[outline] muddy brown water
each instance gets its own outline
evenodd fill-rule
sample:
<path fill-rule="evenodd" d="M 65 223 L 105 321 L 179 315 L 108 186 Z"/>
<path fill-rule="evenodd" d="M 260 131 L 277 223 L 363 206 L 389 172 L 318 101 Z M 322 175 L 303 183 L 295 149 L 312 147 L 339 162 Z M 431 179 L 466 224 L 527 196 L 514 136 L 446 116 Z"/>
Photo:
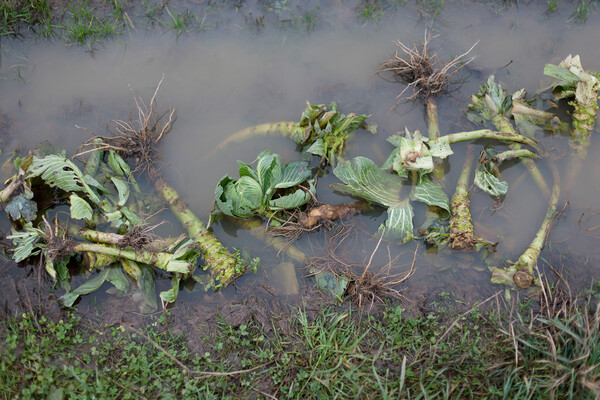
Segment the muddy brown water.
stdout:
<path fill-rule="evenodd" d="M 316 104 L 336 101 L 341 111 L 371 114 L 369 120 L 380 125 L 376 136 L 362 130 L 350 137 L 346 157 L 366 156 L 381 164 L 393 148 L 384 139 L 406 127 L 426 131 L 423 106 L 412 103 L 402 104 L 390 112 L 403 85 L 383 81 L 375 73 L 380 62 L 393 55 L 396 39 L 408 44 L 423 39 L 426 27 L 437 37 L 430 44 L 447 61 L 479 41 L 472 54 L 477 58 L 464 72 L 464 85 L 438 100 L 442 134 L 475 129 L 463 116 L 469 98 L 492 73 L 509 92 L 524 88 L 532 95 L 549 82 L 543 75 L 544 63 L 558 63 L 569 54 L 580 54 L 585 68 L 600 70 L 597 36 L 600 23 L 591 19 L 582 25 L 568 23 L 566 14 L 545 15 L 543 8 L 533 6 L 507 9 L 497 13 L 481 5 L 450 6 L 430 25 L 417 10 L 407 8 L 383 19 L 379 24 L 356 22 L 351 4 L 323 10 L 328 22 L 308 35 L 270 29 L 256 35 L 231 26 L 175 38 L 172 34 L 135 32 L 106 43 L 92 54 L 83 48 L 45 42 L 2 42 L 0 72 L 0 109 L 2 116 L 4 155 L 16 150 L 26 152 L 45 139 L 71 154 L 89 136 L 75 125 L 105 134 L 107 121 L 135 117 L 132 92 L 148 100 L 164 73 L 164 81 L 158 97 L 159 108 L 176 107 L 177 123 L 161 148 L 165 174 L 193 210 L 206 222 L 214 200 L 214 186 L 225 173 L 237 177 L 237 160 L 252 162 L 265 147 L 280 154 L 285 163 L 300 157 L 289 138 L 256 138 L 231 144 L 217 153 L 213 148 L 239 129 L 260 123 L 298 119 L 307 101 Z M 577 289 L 585 288 L 598 278 L 600 207 L 599 161 L 600 141 L 595 133 L 582 175 L 568 193 L 562 192 L 559 207 L 567 206 L 555 225 L 539 263 L 541 271 L 551 278 L 555 268 Z M 409 270 L 416 244 L 415 274 L 401 287 L 406 298 L 418 302 L 435 292 L 446 291 L 468 300 L 479 300 L 502 288 L 489 282 L 490 274 L 478 255 L 443 251 L 427 252 L 423 244 L 383 242 L 371 263 L 378 269 L 393 260 L 391 272 L 402 274 Z M 547 202 L 519 164 L 504 169 L 502 177 L 510 183 L 509 192 L 499 209 L 485 193 L 473 192 L 473 212 L 480 235 L 500 242 L 491 264 L 501 265 L 506 260 L 516 260 L 534 236 L 545 213 Z M 300 284 L 299 294 L 292 294 L 275 268 L 283 258 L 231 222 L 223 221 L 212 227 L 219 238 L 229 247 L 245 248 L 263 260 L 257 273 L 248 273 L 231 287 L 216 294 L 192 285 L 184 286 L 174 307 L 207 310 L 245 298 L 274 299 L 280 303 L 297 303 L 314 290 L 314 284 L 300 264 L 294 268 Z M 337 250 L 339 256 L 354 263 L 367 263 L 378 242 L 372 235 L 386 218 L 385 212 L 376 209 L 346 222 L 356 231 Z M 40 277 L 36 266 L 17 266 L 5 260 L 0 267 L 2 279 L 0 301 L 11 309 L 23 296 L 22 281 L 36 286 Z M 106 295 L 107 286 L 82 300 L 79 307 L 90 310 L 123 309 L 137 312 L 135 300 Z M 300 239 L 295 245 L 312 257 L 324 257 L 331 234 L 323 230 Z M 318 200 L 334 204 L 350 201 L 327 187 L 337 181 L 330 171 L 318 181 Z M 464 145 L 454 145 L 445 182 L 451 193 L 460 169 Z M 567 138 L 540 138 L 558 156 L 568 152 Z M 180 228 L 172 218 L 160 233 L 179 234 Z M 416 205 L 415 227 L 422 221 L 424 208 Z M 4 216 L 0 222 L 3 234 L 11 228 Z M 158 289 L 168 289 L 168 279 L 158 281 Z M 539 165 L 551 179 L 546 160 Z M 51 299 L 63 293 L 55 287 Z M 564 174 L 565 163 L 558 159 L 559 167 Z"/>

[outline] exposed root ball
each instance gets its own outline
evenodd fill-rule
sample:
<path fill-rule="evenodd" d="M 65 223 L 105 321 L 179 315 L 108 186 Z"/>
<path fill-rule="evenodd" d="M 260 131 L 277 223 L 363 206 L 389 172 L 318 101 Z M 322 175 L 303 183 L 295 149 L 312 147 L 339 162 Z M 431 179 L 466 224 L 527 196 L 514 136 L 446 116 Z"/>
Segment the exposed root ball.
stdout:
<path fill-rule="evenodd" d="M 145 104 L 142 99 L 137 97 L 133 94 L 138 111 L 138 119 L 127 122 L 119 120 L 110 121 L 108 130 L 113 136 L 101 136 L 87 130 L 93 137 L 81 146 L 76 157 L 94 151 L 114 150 L 125 158 L 133 159 L 136 165 L 134 171 L 145 171 L 154 179 L 157 175 L 159 158 L 159 153 L 155 146 L 172 128 L 175 118 L 175 108 L 170 108 L 160 115 L 157 110 L 156 96 L 163 80 L 163 76 L 156 89 L 149 105 Z M 96 138 L 102 139 L 102 143 L 95 143 Z"/>
<path fill-rule="evenodd" d="M 66 232 L 60 227 L 56 219 L 53 226 L 44 217 L 43 220 L 45 228 L 44 235 L 44 240 L 46 247 L 46 256 L 49 260 L 53 261 L 65 256 L 70 255 L 73 251 L 74 242 L 66 236 Z"/>
<path fill-rule="evenodd" d="M 331 274 L 337 278 L 342 278 L 348 282 L 344 295 L 349 297 L 359 307 L 365 304 L 372 304 L 377 301 L 382 301 L 386 298 L 403 298 L 399 286 L 411 277 L 414 272 L 416 249 L 409 270 L 405 273 L 396 274 L 391 272 L 399 258 L 389 259 L 388 263 L 372 273 L 371 269 L 373 258 L 382 242 L 383 235 L 380 238 L 368 261 L 364 263 L 358 263 L 350 261 L 337 253 L 338 247 L 349 238 L 352 231 L 342 227 L 338 232 L 330 236 L 326 244 L 327 256 L 313 258 L 308 266 L 313 274 L 324 272 Z"/>
<path fill-rule="evenodd" d="M 384 61 L 380 66 L 377 73 L 384 78 L 389 75 L 394 80 L 408 85 L 398 96 L 398 101 L 418 99 L 424 100 L 446 93 L 454 77 L 462 67 L 472 61 L 475 57 L 465 58 L 475 46 L 475 44 L 467 51 L 461 54 L 448 63 L 444 63 L 439 60 L 437 53 L 430 53 L 428 46 L 432 38 L 426 31 L 424 41 L 421 45 L 414 43 L 412 49 L 399 41 L 395 42 L 399 48 L 396 52 L 395 57 Z M 404 92 L 410 88 L 414 91 L 412 95 L 404 96 Z"/>

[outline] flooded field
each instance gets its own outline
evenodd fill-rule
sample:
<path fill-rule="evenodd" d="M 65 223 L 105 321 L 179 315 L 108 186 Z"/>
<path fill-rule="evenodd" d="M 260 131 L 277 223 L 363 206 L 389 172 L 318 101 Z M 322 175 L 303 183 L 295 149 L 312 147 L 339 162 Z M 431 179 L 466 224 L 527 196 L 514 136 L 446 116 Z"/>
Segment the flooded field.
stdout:
<path fill-rule="evenodd" d="M 314 105 L 336 102 L 341 113 L 369 114 L 367 122 L 379 125 L 375 135 L 361 128 L 350 136 L 344 158 L 365 156 L 381 166 L 394 148 L 386 139 L 405 128 L 427 132 L 425 108 L 420 102 L 401 102 L 394 107 L 405 85 L 384 80 L 376 74 L 378 67 L 397 50 L 396 41 L 411 45 L 431 35 L 430 47 L 443 60 L 450 60 L 476 45 L 469 55 L 476 57 L 457 76 L 461 81 L 437 101 L 441 135 L 480 129 L 464 117 L 470 98 L 492 74 L 510 94 L 524 87 L 530 98 L 552 81 L 544 75 L 544 64 L 558 64 L 570 54 L 579 54 L 584 68 L 600 71 L 600 54 L 597 46 L 598 20 L 575 25 L 563 14 L 546 14 L 543 7 L 527 6 L 497 10 L 481 5 L 451 5 L 433 20 L 412 6 L 386 15 L 380 21 L 362 21 L 355 15 L 358 4 L 337 2 L 333 5 L 316 7 L 314 26 L 304 17 L 305 31 L 267 27 L 252 31 L 233 10 L 218 28 L 173 37 L 171 33 L 138 30 L 102 43 L 92 52 L 80 47 L 39 40 L 35 42 L 2 41 L 0 71 L 0 122 L 3 163 L 15 150 L 22 155 L 47 140 L 71 157 L 92 132 L 105 136 L 108 121 L 135 119 L 137 111 L 132 93 L 149 102 L 160 80 L 165 76 L 157 96 L 158 110 L 176 109 L 176 123 L 160 147 L 164 175 L 191 208 L 206 223 L 213 208 L 215 187 L 225 173 L 237 178 L 239 160 L 251 164 L 265 148 L 281 155 L 283 164 L 302 158 L 289 137 L 259 136 L 218 146 L 239 130 L 262 123 L 299 120 L 307 101 Z M 385 209 L 375 206 L 332 227 L 303 235 L 293 245 L 311 259 L 367 266 L 374 272 L 403 275 L 413 268 L 415 274 L 396 288 L 410 301 L 418 303 L 434 292 L 447 291 L 470 301 L 478 301 L 503 287 L 490 283 L 490 266 L 504 267 L 507 261 L 515 261 L 531 242 L 543 220 L 548 202 L 520 162 L 503 164 L 502 179 L 509 183 L 508 193 L 499 204 L 478 189 L 470 193 L 476 233 L 498 244 L 495 252 L 484 261 L 479 253 L 429 249 L 420 238 L 404 244 L 390 238 L 380 242 L 376 232 L 386 219 Z M 600 141 L 594 132 L 583 169 L 575 182 L 564 182 L 557 208 L 561 213 L 555 221 L 538 263 L 539 271 L 550 280 L 560 275 L 578 292 L 599 278 L 600 192 L 600 163 L 594 154 L 600 151 Z M 296 304 L 314 290 L 315 282 L 306 265 L 294 264 L 281 271 L 281 261 L 290 261 L 285 254 L 264 244 L 232 219 L 220 219 L 211 228 L 226 247 L 244 249 L 262 261 L 256 272 L 249 272 L 220 293 L 207 292 L 198 284 L 184 283 L 174 307 L 209 307 L 252 296 Z M 11 309 L 21 280 L 38 286 L 39 266 L 3 262 L 0 268 L 0 301 Z M 567 177 L 569 138 L 538 132 L 536 138 L 550 157 L 536 162 L 547 180 L 551 182 L 550 163 L 555 163 L 562 176 Z M 98 291 L 81 299 L 80 309 L 138 309 L 138 304 L 129 297 L 107 296 L 108 283 Z M 321 203 L 339 204 L 355 200 L 328 187 L 339 182 L 329 166 L 318 179 L 316 197 Z M 451 197 L 464 160 L 466 144 L 453 144 L 442 184 Z M 163 236 L 178 236 L 183 230 L 166 209 L 157 218 L 168 221 L 155 231 Z M 425 219 L 426 205 L 414 203 L 415 232 Z M 247 5 L 242 15 L 258 18 L 263 8 Z M 0 221 L 3 237 L 10 231 L 10 223 L 5 216 Z M 166 276 L 156 284 L 159 291 L 171 287 Z M 559 115 L 568 121 L 566 104 L 560 103 Z M 65 293 L 56 286 L 52 300 Z M 74 277 L 73 288 L 85 278 Z M 476 142 L 477 155 L 485 142 Z"/>

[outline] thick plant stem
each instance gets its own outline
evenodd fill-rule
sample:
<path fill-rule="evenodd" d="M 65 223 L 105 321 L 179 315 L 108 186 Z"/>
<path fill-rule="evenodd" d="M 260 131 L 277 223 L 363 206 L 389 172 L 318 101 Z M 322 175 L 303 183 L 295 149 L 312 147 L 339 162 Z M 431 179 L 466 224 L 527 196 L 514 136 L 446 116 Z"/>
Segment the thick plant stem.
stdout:
<path fill-rule="evenodd" d="M 436 101 L 434 97 L 430 96 L 426 102 L 426 111 L 428 130 L 428 135 L 429 139 L 436 139 L 440 137 L 439 123 L 438 116 L 437 105 Z M 443 182 L 444 176 L 444 172 L 443 161 L 437 165 L 432 172 L 434 177 Z"/>
<path fill-rule="evenodd" d="M 451 247 L 456 250 L 474 250 L 483 245 L 488 245 L 493 246 L 494 244 L 479 237 L 475 236 L 470 208 L 469 187 L 469 182 L 475 157 L 473 144 L 467 145 L 467 152 L 461 173 L 458 180 L 455 192 L 451 200 L 450 241 Z"/>
<path fill-rule="evenodd" d="M 558 171 L 555 165 L 551 164 L 554 183 L 552 191 L 545 216 L 541 225 L 533 240 L 529 246 L 516 262 L 508 268 L 502 269 L 494 268 L 492 271 L 492 282 L 510 285 L 515 285 L 521 288 L 527 288 L 534 283 L 534 269 L 540 254 L 550 230 L 551 225 L 556 215 L 556 209 L 560 193 L 560 180 Z"/>
<path fill-rule="evenodd" d="M 444 142 L 450 144 L 467 141 L 486 139 L 499 140 L 499 141 L 520 143 L 531 146 L 536 150 L 538 146 L 536 141 L 527 137 L 517 134 L 494 131 L 489 129 L 482 129 L 480 130 L 459 132 L 446 135 L 430 141 L 434 143 L 439 142 Z"/>
<path fill-rule="evenodd" d="M 143 251 L 126 250 L 108 245 L 89 243 L 80 243 L 74 245 L 70 250 L 73 252 L 87 252 L 98 253 L 119 258 L 123 258 L 145 264 L 151 265 L 169 272 L 177 272 L 187 274 L 194 270 L 194 264 L 183 262 L 178 260 L 171 254 L 167 253 Z"/>
<path fill-rule="evenodd" d="M 426 110 L 428 129 L 428 135 L 429 139 L 435 139 L 440 137 L 439 123 L 438 118 L 437 105 L 434 97 L 428 97 L 426 104 Z"/>
<path fill-rule="evenodd" d="M 204 224 L 187 206 L 179 196 L 177 192 L 159 175 L 154 181 L 154 186 L 157 191 L 165 200 L 192 240 L 198 244 L 206 266 L 215 280 L 217 289 L 228 285 L 244 273 L 247 266 L 231 255 L 227 248 L 206 228 Z"/>
<path fill-rule="evenodd" d="M 569 143 L 571 150 L 571 155 L 568 163 L 568 167 L 566 175 L 566 190 L 570 190 L 579 177 L 584 162 L 587 157 L 590 140 L 590 135 L 594 128 L 596 110 L 598 109 L 597 100 L 587 102 L 587 106 L 577 101 L 570 102 L 574 107 L 571 134 L 571 139 Z"/>
<path fill-rule="evenodd" d="M 505 151 L 495 155 L 495 156 L 491 157 L 492 160 L 497 163 L 501 163 L 505 161 L 517 158 L 525 159 L 538 158 L 537 154 L 529 150 L 521 148 L 519 145 L 519 149 L 513 149 Z"/>
<path fill-rule="evenodd" d="M 546 197 L 550 196 L 550 189 L 546 182 L 546 181 L 533 160 L 529 158 L 522 158 L 521 160 L 542 193 Z M 512 134 L 516 134 L 516 131 L 508 119 L 503 115 L 499 114 L 494 117 L 492 121 L 494 125 L 500 132 Z M 508 147 L 512 150 L 517 151 L 521 149 L 521 145 L 518 143 L 511 143 Z"/>
<path fill-rule="evenodd" d="M 115 233 L 97 231 L 87 228 L 81 228 L 78 232 L 81 237 L 91 242 L 98 243 L 120 246 L 131 246 L 130 242 L 134 240 L 134 235 L 129 234 L 123 235 Z M 142 245 L 143 250 L 148 251 L 161 252 L 165 252 L 169 253 L 186 239 L 185 233 L 177 238 L 152 238 L 149 242 Z"/>
<path fill-rule="evenodd" d="M 279 122 L 267 123 L 253 126 L 238 131 L 223 141 L 216 147 L 215 151 L 219 151 L 224 149 L 229 145 L 233 143 L 242 141 L 257 135 L 273 135 L 285 137 L 294 137 L 304 132 L 307 127 L 300 127 L 297 122 L 283 121 Z"/>

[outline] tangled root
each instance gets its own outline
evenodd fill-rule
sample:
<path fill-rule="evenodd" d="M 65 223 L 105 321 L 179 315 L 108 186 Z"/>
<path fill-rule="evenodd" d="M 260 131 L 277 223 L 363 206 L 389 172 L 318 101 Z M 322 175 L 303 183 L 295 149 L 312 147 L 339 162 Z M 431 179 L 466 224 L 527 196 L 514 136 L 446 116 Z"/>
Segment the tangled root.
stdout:
<path fill-rule="evenodd" d="M 421 45 L 414 43 L 412 49 L 399 41 L 395 42 L 399 48 L 396 52 L 394 58 L 384 61 L 377 70 L 377 74 L 385 78 L 391 74 L 392 79 L 407 85 L 398 97 L 396 106 L 403 100 L 407 101 L 417 99 L 425 100 L 431 97 L 435 97 L 446 93 L 455 76 L 464 66 L 472 61 L 475 57 L 465 58 L 475 46 L 477 42 L 467 51 L 461 54 L 448 63 L 444 63 L 439 60 L 437 53 L 430 53 L 428 46 L 430 41 L 437 36 L 431 37 L 426 30 L 424 41 Z M 408 96 L 404 96 L 405 91 L 411 89 L 413 94 Z"/>
<path fill-rule="evenodd" d="M 157 110 L 156 96 L 164 78 L 164 74 L 157 86 L 148 106 L 132 91 L 138 114 L 138 119 L 127 122 L 119 120 L 114 120 L 109 123 L 109 131 L 112 136 L 100 136 L 84 128 L 92 137 L 79 148 L 76 157 L 95 151 L 114 150 L 124 158 L 133 159 L 135 167 L 132 171 L 142 171 L 147 173 L 152 179 L 158 176 L 158 165 L 160 158 L 156 145 L 172 128 L 175 121 L 175 108 L 170 108 L 160 115 Z M 97 138 L 101 139 L 103 143 L 96 143 Z"/>

